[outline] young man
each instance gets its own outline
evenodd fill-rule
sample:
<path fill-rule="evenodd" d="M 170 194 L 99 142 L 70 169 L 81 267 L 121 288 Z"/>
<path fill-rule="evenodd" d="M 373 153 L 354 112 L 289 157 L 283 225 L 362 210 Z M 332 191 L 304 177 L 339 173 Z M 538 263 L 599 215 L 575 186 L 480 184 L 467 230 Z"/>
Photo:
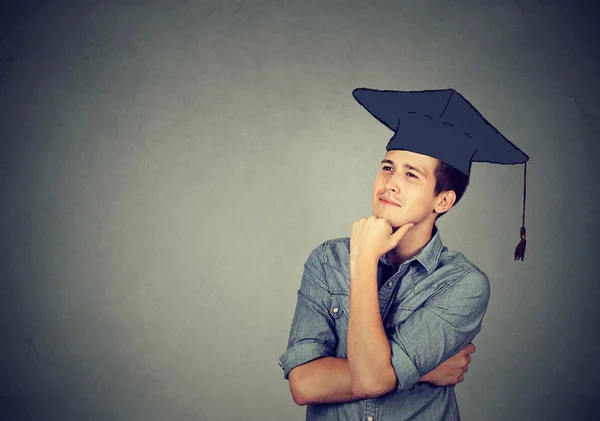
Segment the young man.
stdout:
<path fill-rule="evenodd" d="M 295 402 L 307 406 L 306 420 L 460 420 L 454 385 L 462 380 L 474 348 L 471 342 L 480 329 L 489 299 L 489 282 L 485 274 L 459 252 L 449 251 L 442 243 L 435 221 L 459 201 L 468 184 L 472 161 L 507 163 L 525 162 L 528 158 L 486 121 L 460 94 L 453 90 L 408 92 L 361 89 L 354 90 L 354 97 L 378 120 L 394 131 L 374 182 L 372 200 L 373 215 L 353 223 L 351 237 L 327 241 L 313 250 L 305 265 L 287 350 L 279 359 Z"/>

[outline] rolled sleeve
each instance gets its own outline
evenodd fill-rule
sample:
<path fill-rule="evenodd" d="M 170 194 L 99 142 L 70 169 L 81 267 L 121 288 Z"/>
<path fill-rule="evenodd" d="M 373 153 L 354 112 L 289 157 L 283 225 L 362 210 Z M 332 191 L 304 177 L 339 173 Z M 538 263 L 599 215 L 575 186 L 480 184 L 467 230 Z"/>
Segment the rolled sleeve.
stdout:
<path fill-rule="evenodd" d="M 326 345 L 316 342 L 311 341 L 309 342 L 297 344 L 287 350 L 280 358 L 280 366 L 284 372 L 284 378 L 288 380 L 289 373 L 293 368 L 313 360 L 326 356 L 332 355 L 331 350 Z"/>
<path fill-rule="evenodd" d="M 300 287 L 297 298 L 297 302 L 286 351 L 279 359 L 279 364 L 284 372 L 284 378 L 288 379 L 289 371 L 298 366 L 321 357 L 334 356 L 337 343 L 337 339 L 335 331 L 335 323 L 329 312 L 331 304 L 330 294 L 325 281 L 325 273 L 323 268 L 322 257 L 325 245 L 323 244 L 313 250 L 305 264 Z"/>
<path fill-rule="evenodd" d="M 423 306 L 412 313 L 405 321 L 396 327 L 390 338 L 391 359 L 398 381 L 398 389 L 405 390 L 415 385 L 421 376 L 430 372 L 443 362 L 457 353 L 469 343 L 480 330 L 489 299 L 489 282 L 487 276 L 482 272 L 474 269 L 467 272 L 427 300 Z"/>
<path fill-rule="evenodd" d="M 406 352 L 397 349 L 398 347 L 392 341 L 391 346 L 391 359 L 392 365 L 395 371 L 398 382 L 398 390 L 405 390 L 410 389 L 413 385 L 417 383 L 420 377 L 419 373 L 413 362 L 409 357 Z"/>

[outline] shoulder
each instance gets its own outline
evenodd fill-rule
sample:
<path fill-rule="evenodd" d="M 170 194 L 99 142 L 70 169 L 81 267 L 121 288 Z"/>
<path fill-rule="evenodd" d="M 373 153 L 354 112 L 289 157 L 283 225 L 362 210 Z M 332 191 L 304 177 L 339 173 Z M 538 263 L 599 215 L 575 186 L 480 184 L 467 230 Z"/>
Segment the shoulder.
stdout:
<path fill-rule="evenodd" d="M 321 243 L 313 249 L 309 256 L 308 260 L 314 263 L 318 262 L 322 264 L 336 265 L 336 263 L 342 263 L 349 260 L 350 250 L 350 237 L 342 237 L 328 240 Z"/>
<path fill-rule="evenodd" d="M 333 279 L 349 279 L 350 253 L 350 238 L 348 237 L 330 239 L 323 242 L 313 249 L 308 258 L 305 264 L 305 269 L 317 274 L 327 282 L 334 282 Z"/>
<path fill-rule="evenodd" d="M 474 263 L 469 259 L 462 253 L 458 251 L 452 251 L 444 247 L 441 253 L 436 270 L 444 269 L 448 269 L 459 272 L 474 272 L 481 276 L 486 276 L 484 272 Z"/>
<path fill-rule="evenodd" d="M 474 263 L 466 257 L 463 253 L 456 251 L 451 251 L 444 247 L 441 253 L 435 273 L 450 281 L 445 284 L 449 287 L 454 285 L 462 289 L 466 289 L 486 294 L 489 294 L 489 279 L 485 273 Z"/>

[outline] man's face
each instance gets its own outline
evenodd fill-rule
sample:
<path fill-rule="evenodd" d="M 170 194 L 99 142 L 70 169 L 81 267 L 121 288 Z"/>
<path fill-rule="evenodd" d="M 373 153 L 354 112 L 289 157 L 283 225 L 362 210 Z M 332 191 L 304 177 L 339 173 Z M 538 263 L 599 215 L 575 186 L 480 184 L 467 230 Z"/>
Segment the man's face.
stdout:
<path fill-rule="evenodd" d="M 373 215 L 387 219 L 394 229 L 412 221 L 416 225 L 429 220 L 433 226 L 436 215 L 432 212 L 438 199 L 434 196 L 435 180 L 434 172 L 438 164 L 438 160 L 428 156 L 402 150 L 393 150 L 387 152 L 381 164 L 373 185 Z"/>

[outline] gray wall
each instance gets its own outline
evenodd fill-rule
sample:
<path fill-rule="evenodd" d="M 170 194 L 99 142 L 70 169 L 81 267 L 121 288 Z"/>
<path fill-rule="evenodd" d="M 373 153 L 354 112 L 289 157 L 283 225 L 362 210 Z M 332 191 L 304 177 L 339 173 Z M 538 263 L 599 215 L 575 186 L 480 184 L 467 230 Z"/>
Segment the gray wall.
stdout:
<path fill-rule="evenodd" d="M 493 293 L 471 368 L 457 389 L 463 420 L 586 420 L 599 411 L 598 330 L 597 222 L 593 211 L 597 198 L 600 116 L 598 7 L 579 2 L 537 1 L 114 1 L 98 2 L 3 2 L 0 26 L 1 251 L 0 268 L 0 419 L 14 420 L 302 420 L 305 410 L 294 405 L 277 362 L 286 345 L 304 261 L 312 249 L 325 239 L 348 235 L 351 222 L 370 213 L 371 185 L 390 133 L 352 100 L 353 87 L 406 90 L 456 88 L 474 103 L 490 121 L 529 155 L 527 216 L 528 244 L 524 262 L 512 262 L 521 222 L 523 166 L 474 164 L 472 182 L 463 201 L 438 224 L 447 247 L 460 250 L 490 276 Z"/>

